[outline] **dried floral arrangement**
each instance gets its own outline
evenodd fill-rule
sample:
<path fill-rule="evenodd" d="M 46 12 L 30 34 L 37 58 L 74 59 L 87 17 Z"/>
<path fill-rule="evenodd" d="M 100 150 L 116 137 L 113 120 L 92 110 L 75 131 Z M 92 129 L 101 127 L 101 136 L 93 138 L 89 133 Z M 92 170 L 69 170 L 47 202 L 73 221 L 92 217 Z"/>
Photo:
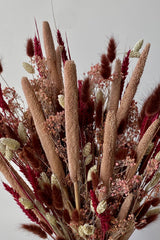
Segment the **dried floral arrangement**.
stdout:
<path fill-rule="evenodd" d="M 140 54 L 143 41 L 139 41 L 134 48 L 129 50 L 122 60 L 116 58 L 116 42 L 114 38 L 110 38 L 106 52 L 101 57 L 100 63 L 93 66 L 83 79 L 77 81 L 76 66 L 71 59 L 69 47 L 65 48 L 60 31 L 57 29 L 57 40 L 58 44 L 56 51 L 48 22 L 43 22 L 43 36 L 45 53 L 46 57 L 43 56 L 38 30 L 34 39 L 28 39 L 26 51 L 31 63 L 23 63 L 24 68 L 34 77 L 30 80 L 23 76 L 22 81 L 23 91 L 29 107 L 25 112 L 19 103 L 18 96 L 14 90 L 7 86 L 4 90 L 0 89 L 0 170 L 8 182 L 3 184 L 5 188 L 13 197 L 16 202 L 33 223 L 29 224 L 23 224 L 22 227 L 44 239 L 48 236 L 57 240 L 74 240 L 79 239 L 94 240 L 128 240 L 135 229 L 141 229 L 157 219 L 160 212 L 160 195 L 159 191 L 160 185 L 160 133 L 159 129 L 160 99 L 160 84 L 146 100 L 139 113 L 134 97 L 144 69 L 150 47 L 150 43 L 146 45 Z M 137 63 L 129 81 L 125 84 L 128 73 L 130 56 L 138 58 Z M 4 71 L 0 65 L 0 72 Z"/>

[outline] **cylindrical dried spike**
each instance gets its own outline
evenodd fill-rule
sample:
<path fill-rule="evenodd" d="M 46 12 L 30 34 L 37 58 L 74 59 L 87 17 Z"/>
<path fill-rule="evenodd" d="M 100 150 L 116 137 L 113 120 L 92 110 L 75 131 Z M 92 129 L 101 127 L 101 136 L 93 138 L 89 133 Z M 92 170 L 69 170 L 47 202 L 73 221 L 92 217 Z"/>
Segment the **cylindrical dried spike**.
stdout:
<path fill-rule="evenodd" d="M 66 138 L 67 148 L 68 162 L 68 166 L 71 179 L 74 184 L 74 188 L 76 205 L 76 209 L 79 211 L 80 206 L 79 193 L 78 183 L 79 173 L 79 134 L 78 107 L 78 95 L 77 82 L 76 67 L 73 61 L 66 61 L 65 63 L 64 72 L 64 76 L 65 82 L 64 80 L 65 104 L 65 118 Z"/>
<path fill-rule="evenodd" d="M 36 129 L 43 148 L 45 152 L 47 158 L 50 165 L 51 169 L 56 176 L 59 181 L 61 183 L 65 176 L 61 161 L 55 151 L 55 146 L 53 141 L 46 128 L 45 127 L 45 120 L 41 106 L 37 99 L 35 94 L 27 78 L 23 77 L 22 80 L 22 85 L 23 91 L 25 95 L 31 114 L 33 118 Z"/>
<path fill-rule="evenodd" d="M 131 206 L 133 199 L 133 195 L 131 192 L 126 198 L 123 203 L 121 207 L 119 212 L 118 217 L 119 220 L 123 220 L 126 219 L 127 216 L 131 207 Z"/>
<path fill-rule="evenodd" d="M 62 69 L 61 70 L 62 66 L 62 54 L 63 46 L 58 46 L 56 49 L 56 66 L 59 78 L 59 85 L 61 85 L 61 89 L 65 88 L 64 87 L 63 84 Z"/>
<path fill-rule="evenodd" d="M 136 165 L 135 165 L 127 171 L 127 179 L 129 179 L 133 177 L 136 172 L 143 157 L 147 150 L 149 145 L 154 137 L 160 126 L 160 120 L 158 119 L 156 119 L 150 126 L 145 133 L 141 139 L 137 147 L 137 151 L 136 149 L 137 155 L 137 160 Z"/>
<path fill-rule="evenodd" d="M 123 97 L 121 101 L 121 104 L 117 112 L 117 126 L 118 128 L 120 124 L 123 119 L 126 119 L 129 109 L 130 106 L 137 89 L 140 79 L 143 73 L 144 67 L 146 62 L 150 47 L 150 44 L 147 44 L 142 53 L 132 74 L 131 78 L 125 92 Z"/>
<path fill-rule="evenodd" d="M 47 66 L 48 68 L 50 81 L 53 83 L 55 89 L 57 90 L 58 94 L 62 89 L 62 84 L 59 78 L 59 77 L 56 66 L 56 53 L 54 44 L 50 27 L 48 22 L 44 21 L 46 22 L 43 22 L 43 33 L 44 45 L 47 61 Z M 55 98 L 57 97 L 56 95 Z"/>
<path fill-rule="evenodd" d="M 103 149 L 103 156 L 100 169 L 100 177 L 104 183 L 106 187 L 106 193 L 108 193 L 109 189 L 110 182 L 110 178 L 111 178 L 113 174 L 115 150 L 115 146 L 117 133 L 116 119 L 115 112 L 113 111 L 109 111 L 105 122 L 104 136 Z"/>
<path fill-rule="evenodd" d="M 121 79 L 121 61 L 118 59 L 117 58 L 115 65 L 114 76 L 111 88 L 111 90 L 109 102 L 109 110 L 113 110 L 113 111 L 117 112 L 119 100 L 120 99 L 120 95 Z"/>
<path fill-rule="evenodd" d="M 76 67 L 73 61 L 66 61 L 64 69 L 64 75 L 65 83 L 64 81 L 65 97 L 65 121 L 66 133 L 67 147 L 67 151 L 69 167 L 69 171 L 72 182 L 76 182 L 78 180 L 79 168 L 79 136 L 78 109 L 78 95 L 77 84 Z"/>

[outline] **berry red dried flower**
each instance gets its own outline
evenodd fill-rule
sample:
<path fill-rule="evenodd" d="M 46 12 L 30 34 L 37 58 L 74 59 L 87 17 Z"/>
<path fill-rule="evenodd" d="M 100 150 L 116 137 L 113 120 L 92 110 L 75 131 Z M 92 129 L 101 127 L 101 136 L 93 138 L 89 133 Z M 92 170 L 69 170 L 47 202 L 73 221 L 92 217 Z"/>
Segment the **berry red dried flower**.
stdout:
<path fill-rule="evenodd" d="M 38 226 L 34 224 L 22 224 L 22 226 L 21 227 L 26 230 L 33 233 L 34 234 L 39 236 L 40 238 L 45 239 L 47 238 L 47 234 Z"/>
<path fill-rule="evenodd" d="M 104 54 L 102 54 L 101 59 L 101 68 L 100 73 L 101 75 L 104 79 L 108 79 L 109 78 L 111 74 L 111 70 L 110 63 L 108 57 Z"/>
<path fill-rule="evenodd" d="M 26 52 L 28 56 L 32 58 L 34 55 L 34 48 L 33 41 L 30 37 L 27 41 L 26 48 Z"/>
<path fill-rule="evenodd" d="M 107 56 L 110 62 L 112 63 L 116 57 L 116 49 L 117 45 L 114 38 L 112 36 L 109 41 L 107 52 Z"/>

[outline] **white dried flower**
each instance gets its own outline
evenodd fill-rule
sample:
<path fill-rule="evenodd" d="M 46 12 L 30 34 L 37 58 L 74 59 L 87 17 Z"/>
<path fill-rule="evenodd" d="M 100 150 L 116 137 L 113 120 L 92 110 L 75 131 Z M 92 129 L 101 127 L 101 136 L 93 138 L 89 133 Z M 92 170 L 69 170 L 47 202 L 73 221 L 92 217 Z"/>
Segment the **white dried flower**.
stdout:
<path fill-rule="evenodd" d="M 34 70 L 33 66 L 26 62 L 23 62 L 22 64 L 24 69 L 29 73 L 32 74 L 36 73 L 35 72 L 35 68 Z"/>
<path fill-rule="evenodd" d="M 141 54 L 138 52 L 134 52 L 132 49 L 129 56 L 131 58 L 139 58 Z"/>
<path fill-rule="evenodd" d="M 20 144 L 17 140 L 10 138 L 0 138 L 0 142 L 6 146 L 11 150 L 15 151 L 19 149 L 20 148 Z"/>
<path fill-rule="evenodd" d="M 64 110 L 65 106 L 65 102 L 64 95 L 60 94 L 59 96 L 58 94 L 58 101 L 60 105 Z"/>
<path fill-rule="evenodd" d="M 18 126 L 18 134 L 20 138 L 23 143 L 26 143 L 27 139 L 27 135 L 26 130 L 22 122 L 20 122 Z"/>
<path fill-rule="evenodd" d="M 50 213 L 46 213 L 45 216 L 49 223 L 53 226 L 57 225 L 56 224 L 56 218 L 52 215 Z"/>
<path fill-rule="evenodd" d="M 104 212 L 106 210 L 107 204 L 106 200 L 103 200 L 100 202 L 99 203 L 96 210 L 97 210 L 97 213 L 100 214 Z"/>
<path fill-rule="evenodd" d="M 0 151 L 3 156 L 5 154 L 6 146 L 0 142 Z"/>
<path fill-rule="evenodd" d="M 91 150 L 91 143 L 89 142 L 87 143 L 86 143 L 82 151 L 83 156 L 86 157 L 90 154 Z"/>
<path fill-rule="evenodd" d="M 141 39 L 135 44 L 135 47 L 134 45 L 133 49 L 134 52 L 138 52 L 141 48 L 143 44 L 143 41 L 145 40 Z"/>
<path fill-rule="evenodd" d="M 87 223 L 83 225 L 82 228 L 85 235 L 93 235 L 94 233 L 95 227 L 92 225 L 90 225 Z"/>
<path fill-rule="evenodd" d="M 13 151 L 8 148 L 8 146 L 6 146 L 4 157 L 5 155 L 5 157 L 8 161 L 12 160 L 14 153 L 13 155 Z"/>
<path fill-rule="evenodd" d="M 97 171 L 97 165 L 95 165 L 93 166 L 89 169 L 87 177 L 87 181 L 91 181 L 92 179 L 92 172 L 96 173 Z"/>
<path fill-rule="evenodd" d="M 40 175 L 41 178 L 44 183 L 50 184 L 49 178 L 48 177 L 45 172 L 42 172 Z"/>
<path fill-rule="evenodd" d="M 28 199 L 21 197 L 20 199 L 19 197 L 19 202 L 23 205 L 25 209 L 33 209 L 33 207 L 34 207 L 32 202 Z"/>
<path fill-rule="evenodd" d="M 85 165 L 87 165 L 91 163 L 92 159 L 92 154 L 89 154 L 85 159 Z"/>

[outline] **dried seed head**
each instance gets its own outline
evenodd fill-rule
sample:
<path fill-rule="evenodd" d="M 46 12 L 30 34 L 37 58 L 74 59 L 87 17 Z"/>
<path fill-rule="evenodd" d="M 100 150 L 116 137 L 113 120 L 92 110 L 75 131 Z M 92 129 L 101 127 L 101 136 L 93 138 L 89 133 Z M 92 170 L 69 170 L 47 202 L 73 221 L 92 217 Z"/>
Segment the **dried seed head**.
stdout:
<path fill-rule="evenodd" d="M 27 41 L 26 48 L 26 52 L 28 56 L 32 58 L 34 55 L 34 48 L 33 41 L 30 37 Z"/>
<path fill-rule="evenodd" d="M 132 49 L 129 56 L 131 58 L 139 58 L 141 54 L 138 52 L 134 52 Z"/>
<path fill-rule="evenodd" d="M 134 53 L 135 52 L 138 52 L 141 48 L 143 44 L 144 40 L 143 42 L 143 39 L 140 39 L 135 45 L 133 48 Z"/>
<path fill-rule="evenodd" d="M 58 101 L 60 105 L 64 110 L 65 106 L 64 98 L 65 100 L 64 95 L 60 94 L 59 96 L 58 94 Z"/>
<path fill-rule="evenodd" d="M 88 235 L 93 235 L 94 233 L 95 227 L 92 225 L 90 225 L 86 223 L 87 224 L 81 225 L 80 225 L 78 230 L 81 237 L 85 237 L 85 235 L 90 236 Z"/>
<path fill-rule="evenodd" d="M 23 205 L 25 209 L 33 209 L 33 207 L 34 207 L 32 203 L 29 199 L 24 198 L 20 197 L 22 198 L 19 198 L 19 202 Z"/>
<path fill-rule="evenodd" d="M 101 214 L 102 213 L 106 210 L 107 204 L 106 200 L 103 200 L 100 202 L 99 203 L 96 210 L 97 210 L 97 213 Z"/>
<path fill-rule="evenodd" d="M 8 148 L 8 146 L 6 146 L 5 152 L 5 156 L 4 154 L 5 158 L 9 161 L 12 160 L 14 153 L 13 155 L 13 151 Z"/>
<path fill-rule="evenodd" d="M 49 223 L 53 226 L 57 225 L 56 224 L 56 218 L 52 215 L 50 213 L 46 213 L 45 216 Z"/>
<path fill-rule="evenodd" d="M 33 67 L 33 66 L 26 62 L 23 62 L 22 64 L 24 69 L 29 73 L 32 74 L 36 73 L 35 72 L 35 71 Z"/>
<path fill-rule="evenodd" d="M 22 122 L 20 122 L 18 126 L 18 133 L 20 140 L 24 143 L 26 143 L 27 139 L 27 135 L 26 130 Z"/>
<path fill-rule="evenodd" d="M 83 156 L 86 157 L 90 154 L 91 150 L 91 143 L 89 142 L 87 143 L 86 143 L 82 151 Z"/>
<path fill-rule="evenodd" d="M 91 163 L 92 159 L 92 154 L 89 154 L 85 159 L 85 165 L 89 165 Z"/>
<path fill-rule="evenodd" d="M 87 177 L 87 181 L 92 181 L 92 172 L 95 172 L 96 174 L 97 170 L 97 165 L 95 165 L 93 166 L 89 169 Z"/>
<path fill-rule="evenodd" d="M 0 138 L 0 143 L 1 143 L 9 148 L 10 150 L 15 151 L 19 149 L 20 148 L 20 144 L 17 140 L 9 138 Z"/>

